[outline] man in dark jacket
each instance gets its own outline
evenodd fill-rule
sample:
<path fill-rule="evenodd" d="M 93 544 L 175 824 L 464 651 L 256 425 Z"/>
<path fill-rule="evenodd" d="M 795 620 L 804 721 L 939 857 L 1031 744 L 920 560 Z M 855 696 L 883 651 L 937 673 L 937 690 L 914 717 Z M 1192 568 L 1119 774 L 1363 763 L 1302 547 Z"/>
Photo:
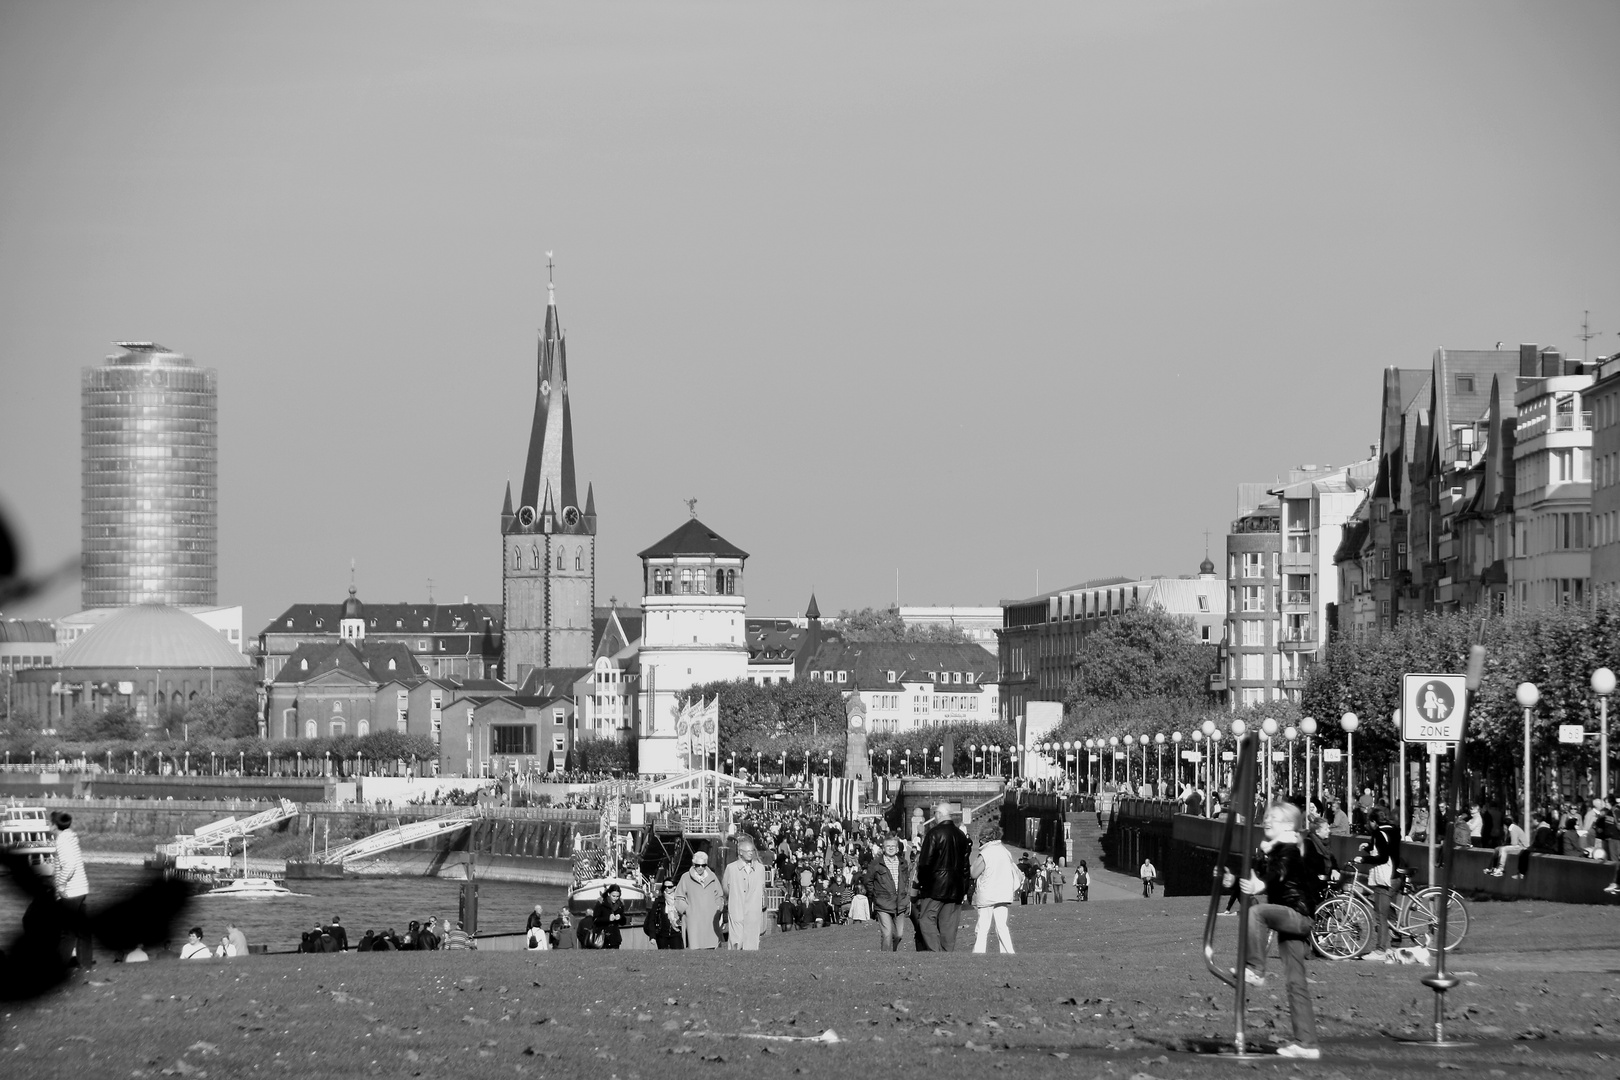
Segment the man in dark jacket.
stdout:
<path fill-rule="evenodd" d="M 920 848 L 916 873 L 918 900 L 915 912 L 919 942 L 925 951 L 950 951 L 954 949 L 961 904 L 965 896 L 969 874 L 969 840 L 951 817 L 948 803 L 941 802 L 934 805 L 934 817 Z"/>

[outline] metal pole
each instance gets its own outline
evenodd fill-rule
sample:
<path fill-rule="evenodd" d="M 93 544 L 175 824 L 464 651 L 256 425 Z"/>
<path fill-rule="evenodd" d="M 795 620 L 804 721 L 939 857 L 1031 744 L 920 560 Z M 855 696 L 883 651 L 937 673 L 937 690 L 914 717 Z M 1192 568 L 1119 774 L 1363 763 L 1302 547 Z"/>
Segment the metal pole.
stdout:
<path fill-rule="evenodd" d="M 1399 771 L 1400 783 L 1399 794 L 1400 834 L 1405 835 L 1409 828 L 1406 805 L 1407 801 L 1407 775 L 1404 734 L 1398 727 L 1397 734 L 1403 736 L 1398 740 L 1399 754 Z"/>
<path fill-rule="evenodd" d="M 1438 776 L 1438 754 L 1434 753 L 1431 743 L 1428 759 L 1428 800 L 1429 826 L 1427 832 L 1427 867 L 1428 873 L 1427 882 L 1431 885 L 1436 884 L 1436 853 L 1437 809 L 1436 788 Z"/>
<path fill-rule="evenodd" d="M 1533 706 L 1527 706 L 1523 708 L 1524 722 L 1523 747 L 1523 777 L 1522 814 L 1526 838 L 1532 837 L 1531 826 L 1531 714 Z"/>
<path fill-rule="evenodd" d="M 1611 790 L 1609 786 L 1609 753 L 1608 746 L 1607 695 L 1600 695 L 1600 796 L 1607 801 L 1611 796 Z"/>

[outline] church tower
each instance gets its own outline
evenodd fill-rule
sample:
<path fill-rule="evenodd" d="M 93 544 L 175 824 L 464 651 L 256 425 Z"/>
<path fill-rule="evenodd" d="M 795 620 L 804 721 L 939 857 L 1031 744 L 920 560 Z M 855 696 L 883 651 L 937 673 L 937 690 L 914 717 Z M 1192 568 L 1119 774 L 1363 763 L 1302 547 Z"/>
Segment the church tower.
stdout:
<path fill-rule="evenodd" d="M 502 510 L 504 631 L 502 677 L 520 685 L 535 669 L 591 666 L 595 594 L 595 541 L 597 522 L 593 490 L 588 487 L 583 510 L 577 496 L 565 339 L 558 319 L 553 283 L 548 280 L 548 306 L 538 348 L 536 405 L 519 499 L 515 508 L 509 481 Z"/>

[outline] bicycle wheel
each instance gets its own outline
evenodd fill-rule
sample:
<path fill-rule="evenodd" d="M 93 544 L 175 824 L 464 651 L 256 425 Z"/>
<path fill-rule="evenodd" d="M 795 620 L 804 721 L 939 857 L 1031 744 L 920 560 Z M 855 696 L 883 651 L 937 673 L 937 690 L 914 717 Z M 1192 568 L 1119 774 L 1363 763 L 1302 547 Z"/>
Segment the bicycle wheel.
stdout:
<path fill-rule="evenodd" d="M 1372 914 L 1365 905 L 1350 897 L 1337 896 L 1323 902 L 1315 909 L 1312 942 L 1319 955 L 1328 960 L 1350 960 L 1365 952 L 1371 942 L 1373 930 Z"/>
<path fill-rule="evenodd" d="M 1403 904 L 1400 919 L 1401 927 L 1426 947 L 1434 948 L 1439 899 L 1443 891 L 1437 886 L 1429 886 L 1420 890 Z M 1449 890 L 1449 900 L 1446 915 L 1447 921 L 1445 951 L 1454 951 L 1463 940 L 1468 930 L 1470 918 L 1467 905 L 1455 890 Z"/>

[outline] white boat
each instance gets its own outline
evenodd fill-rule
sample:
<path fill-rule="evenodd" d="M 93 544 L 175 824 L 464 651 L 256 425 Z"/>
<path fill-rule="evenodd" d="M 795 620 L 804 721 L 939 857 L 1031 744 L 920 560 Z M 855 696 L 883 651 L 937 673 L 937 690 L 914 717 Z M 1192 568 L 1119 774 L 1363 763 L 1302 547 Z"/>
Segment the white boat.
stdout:
<path fill-rule="evenodd" d="M 293 892 L 271 878 L 255 877 L 235 878 L 226 883 L 215 886 L 202 895 L 208 897 L 271 898 L 305 895 Z"/>
<path fill-rule="evenodd" d="M 47 876 L 54 875 L 56 850 L 55 831 L 45 807 L 13 806 L 4 807 L 4 816 L 0 820 L 0 847 L 24 856 L 39 874 Z"/>

